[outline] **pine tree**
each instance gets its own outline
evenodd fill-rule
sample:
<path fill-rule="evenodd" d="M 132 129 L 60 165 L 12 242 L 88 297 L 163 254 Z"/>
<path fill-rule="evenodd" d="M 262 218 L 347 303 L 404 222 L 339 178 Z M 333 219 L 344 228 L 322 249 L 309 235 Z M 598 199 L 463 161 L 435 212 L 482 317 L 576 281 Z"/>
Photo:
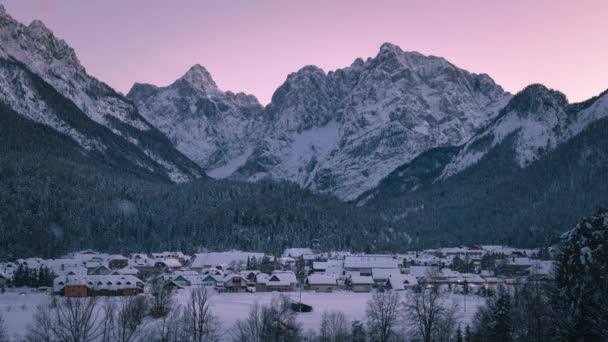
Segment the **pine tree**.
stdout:
<path fill-rule="evenodd" d="M 608 333 L 608 314 L 606 294 L 608 290 L 608 281 L 606 277 L 608 270 L 608 244 L 608 210 L 600 210 L 594 217 L 584 219 L 573 229 L 564 236 L 557 261 L 555 287 L 552 300 L 556 324 L 555 328 L 561 340 L 573 340 L 582 339 L 588 341 L 602 340 Z"/>
<path fill-rule="evenodd" d="M 463 342 L 463 336 L 462 331 L 460 325 L 459 325 L 456 331 L 456 342 Z"/>
<path fill-rule="evenodd" d="M 464 338 L 464 342 L 472 342 L 472 337 L 469 324 L 465 328 Z"/>
<path fill-rule="evenodd" d="M 499 342 L 508 342 L 512 341 L 511 307 L 510 302 L 510 296 L 507 293 L 501 294 L 494 305 L 492 316 L 493 324 L 494 324 L 492 333 L 493 337 L 492 341 Z"/>

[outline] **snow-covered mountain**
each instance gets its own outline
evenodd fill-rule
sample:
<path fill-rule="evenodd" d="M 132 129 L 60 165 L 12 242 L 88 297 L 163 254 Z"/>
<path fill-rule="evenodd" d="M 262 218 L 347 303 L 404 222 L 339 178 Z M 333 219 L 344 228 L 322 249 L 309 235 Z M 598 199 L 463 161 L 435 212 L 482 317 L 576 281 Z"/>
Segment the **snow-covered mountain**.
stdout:
<path fill-rule="evenodd" d="M 563 94 L 540 85 L 531 85 L 514 96 L 496 119 L 464 145 L 431 149 L 402 165 L 382 180 L 378 186 L 360 196 L 356 204 L 379 211 L 388 220 L 405 229 L 407 233 L 419 235 L 421 239 L 440 239 L 456 244 L 469 239 L 481 240 L 489 236 L 495 239 L 530 245 L 546 243 L 552 235 L 578 220 L 581 216 L 608 204 L 608 91 L 584 102 L 569 104 Z"/>
<path fill-rule="evenodd" d="M 565 96 L 560 92 L 546 88 L 542 85 L 536 84 L 528 87 L 516 95 L 502 111 L 498 118 L 482 132 L 474 137 L 463 147 L 461 151 L 446 167 L 442 175 L 445 178 L 460 172 L 473 165 L 508 138 L 513 137 L 512 147 L 515 153 L 516 159 L 520 167 L 525 167 L 559 145 L 576 135 L 596 120 L 608 116 L 608 93 L 580 104 L 569 105 Z"/>
<path fill-rule="evenodd" d="M 135 84 L 128 94 L 149 122 L 165 133 L 180 151 L 206 169 L 211 176 L 218 177 L 226 176 L 231 173 L 230 162 L 250 153 L 254 141 L 250 139 L 256 119 L 263 109 L 255 97 L 241 93 L 223 92 L 219 89 L 206 69 L 199 65 L 195 65 L 182 77 L 167 87 L 158 87 L 147 84 Z"/>
<path fill-rule="evenodd" d="M 325 74 L 319 68 L 307 67 L 289 76 L 286 82 L 277 91 L 264 114 L 271 125 L 270 135 L 256 149 L 239 174 L 247 179 L 266 177 L 292 180 L 317 192 L 334 194 L 343 199 L 350 200 L 374 186 L 398 166 L 433 147 L 462 144 L 493 118 L 510 97 L 486 75 L 477 75 L 458 68 L 442 58 L 402 51 L 399 47 L 387 43 L 382 45 L 377 56 L 366 61 L 358 59 L 349 67 Z"/>
<path fill-rule="evenodd" d="M 358 59 L 349 67 L 326 73 L 317 67 L 309 66 L 289 75 L 285 83 L 277 89 L 270 104 L 261 111 L 253 98 L 219 91 L 205 70 L 197 66 L 188 72 L 200 71 L 209 91 L 194 91 L 192 85 L 182 79 L 163 89 L 147 85 L 136 85 L 129 94 L 145 117 L 157 126 L 174 141 L 178 149 L 195 160 L 213 176 L 253 181 L 265 178 L 288 180 L 319 193 L 330 193 L 348 201 L 371 188 L 397 167 L 430 148 L 462 144 L 492 120 L 511 97 L 487 75 L 470 73 L 455 66 L 442 58 L 403 51 L 397 46 L 387 43 L 382 45 L 377 56 L 366 61 Z"/>
<path fill-rule="evenodd" d="M 163 135 L 140 115 L 131 101 L 116 92 L 110 87 L 87 74 L 85 69 L 80 63 L 73 49 L 64 41 L 58 38 L 40 21 L 34 20 L 27 27 L 13 19 L 0 4 L 0 96 L 0 100 L 22 115 L 30 119 L 47 125 L 77 141 L 86 150 L 93 150 L 103 154 L 114 148 L 117 155 L 122 153 L 117 146 L 125 143 L 135 145 L 142 153 L 132 163 L 149 171 L 160 170 L 174 181 L 184 181 L 200 177 L 201 173 L 199 167 L 179 153 Z M 93 123 L 109 129 L 116 137 L 102 133 L 100 129 L 92 129 Z"/>

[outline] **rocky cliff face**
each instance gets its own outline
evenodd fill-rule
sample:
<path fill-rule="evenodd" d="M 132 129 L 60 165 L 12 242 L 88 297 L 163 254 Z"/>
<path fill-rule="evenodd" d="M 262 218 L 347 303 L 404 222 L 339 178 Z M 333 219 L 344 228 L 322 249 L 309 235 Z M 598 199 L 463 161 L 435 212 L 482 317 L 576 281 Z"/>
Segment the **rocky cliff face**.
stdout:
<path fill-rule="evenodd" d="M 511 96 L 486 75 L 477 75 L 458 68 L 442 58 L 402 51 L 399 47 L 387 43 L 382 46 L 377 56 L 366 61 L 358 59 L 349 67 L 326 73 L 317 67 L 309 66 L 289 75 L 273 96 L 270 104 L 262 110 L 253 99 L 241 94 L 242 101 L 234 101 L 240 96 L 219 91 L 212 81 L 205 82 L 212 91 L 176 91 L 176 84 L 164 88 L 136 85 L 129 94 L 145 117 L 167 134 L 181 151 L 195 160 L 213 176 L 253 181 L 265 178 L 289 180 L 316 192 L 333 194 L 348 201 L 371 188 L 397 167 L 430 148 L 462 144 L 494 118 Z M 213 103 L 207 106 L 197 106 L 196 103 Z M 218 106 L 226 109 L 218 112 Z"/>
<path fill-rule="evenodd" d="M 195 65 L 182 77 L 167 87 L 158 87 L 146 84 L 135 84 L 128 95 L 138 107 L 147 120 L 168 136 L 178 149 L 208 171 L 211 176 L 224 177 L 232 173 L 231 163 L 249 154 L 252 148 L 251 144 L 256 140 L 251 138 L 255 133 L 255 123 L 263 108 L 255 97 L 242 93 L 222 92 L 217 86 L 206 69 L 199 65 Z"/>
<path fill-rule="evenodd" d="M 484 130 L 470 140 L 444 170 L 442 177 L 446 178 L 462 171 L 475 164 L 508 138 L 512 138 L 510 147 L 514 153 L 517 164 L 523 168 L 579 133 L 591 123 L 608 115 L 608 98 L 606 94 L 583 103 L 570 105 L 564 95 L 557 91 L 549 89 L 539 84 L 529 86 L 515 96 L 501 112 L 498 118 Z"/>
<path fill-rule="evenodd" d="M 476 75 L 460 69 L 441 58 L 421 55 L 415 52 L 405 52 L 395 45 L 384 43 L 376 57 L 363 61 L 359 58 L 350 67 L 325 74 L 315 67 L 307 67 L 288 77 L 286 83 L 279 89 L 265 112 L 272 133 L 256 149 L 245 165 L 237 173 L 239 177 L 251 180 L 267 177 L 292 180 L 317 192 L 334 194 L 343 199 L 350 200 L 374 186 L 397 167 L 430 148 L 462 144 L 497 115 L 498 111 L 510 97 L 486 75 Z"/>

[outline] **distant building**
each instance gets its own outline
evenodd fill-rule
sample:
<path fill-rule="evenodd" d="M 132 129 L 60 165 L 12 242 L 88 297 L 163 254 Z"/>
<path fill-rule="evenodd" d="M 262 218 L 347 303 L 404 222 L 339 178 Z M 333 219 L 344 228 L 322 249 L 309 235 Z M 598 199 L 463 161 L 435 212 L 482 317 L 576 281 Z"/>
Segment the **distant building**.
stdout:
<path fill-rule="evenodd" d="M 290 271 L 276 271 L 271 274 L 266 282 L 266 291 L 288 292 L 296 290 L 298 281 L 294 273 Z"/>
<path fill-rule="evenodd" d="M 111 255 L 108 260 L 108 267 L 111 269 L 119 269 L 124 268 L 128 266 L 128 258 L 125 257 L 121 255 Z"/>
<path fill-rule="evenodd" d="M 387 288 L 392 290 L 399 291 L 412 288 L 418 284 L 417 279 L 413 275 L 403 274 L 392 274 L 388 279 L 386 284 Z"/>
<path fill-rule="evenodd" d="M 311 248 L 287 248 L 283 253 L 283 257 L 299 258 L 301 256 L 310 255 L 314 254 Z"/>
<path fill-rule="evenodd" d="M 307 286 L 312 290 L 316 292 L 333 292 L 337 287 L 337 279 L 333 276 L 321 274 L 312 274 L 307 277 L 306 282 Z"/>
<path fill-rule="evenodd" d="M 370 276 L 351 276 L 350 280 L 351 288 L 353 292 L 370 292 L 372 289 L 374 285 L 374 281 L 372 277 Z"/>
<path fill-rule="evenodd" d="M 359 256 L 346 256 L 344 262 L 344 270 L 348 272 L 351 271 L 359 272 L 359 275 L 364 276 L 372 276 L 372 269 L 398 269 L 403 267 L 402 260 L 389 255 L 363 255 Z"/>
<path fill-rule="evenodd" d="M 69 297 L 107 296 L 129 296 L 143 293 L 144 283 L 134 276 L 122 275 L 88 275 L 84 276 L 71 276 L 57 277 L 54 281 L 53 292 Z"/>

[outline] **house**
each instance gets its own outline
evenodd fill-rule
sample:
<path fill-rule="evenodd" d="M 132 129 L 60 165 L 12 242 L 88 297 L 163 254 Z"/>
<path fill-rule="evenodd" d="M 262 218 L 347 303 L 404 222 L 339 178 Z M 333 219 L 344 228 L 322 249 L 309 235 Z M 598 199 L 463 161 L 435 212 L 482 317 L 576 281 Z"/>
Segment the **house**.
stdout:
<path fill-rule="evenodd" d="M 373 278 L 370 276 L 364 276 L 354 275 L 350 277 L 350 280 L 351 288 L 353 292 L 370 292 L 375 284 Z"/>
<path fill-rule="evenodd" d="M 360 256 L 346 256 L 344 262 L 344 271 L 358 271 L 361 276 L 371 276 L 373 268 L 380 269 L 400 269 L 403 265 L 402 259 L 397 258 L 389 255 L 364 255 Z"/>
<path fill-rule="evenodd" d="M 398 269 L 389 269 L 375 268 L 373 269 L 372 270 L 372 277 L 375 283 L 375 286 L 379 288 L 383 288 L 387 283 L 388 280 L 391 275 L 396 274 L 401 274 L 400 270 Z"/>
<path fill-rule="evenodd" d="M 207 275 L 191 277 L 189 278 L 191 279 L 195 279 L 196 283 L 192 283 L 192 285 L 197 285 L 209 287 L 215 287 L 218 281 L 218 279 L 221 279 L 221 276 L 217 276 L 209 274 Z"/>
<path fill-rule="evenodd" d="M 310 289 L 316 292 L 333 292 L 337 287 L 337 279 L 333 276 L 321 274 L 311 274 L 306 278 L 306 283 Z"/>
<path fill-rule="evenodd" d="M 295 291 L 298 283 L 297 279 L 295 275 L 292 271 L 274 271 L 267 280 L 266 285 L 266 291 L 273 291 L 284 292 Z"/>
<path fill-rule="evenodd" d="M 233 265 L 245 265 L 248 259 L 256 258 L 257 260 L 261 260 L 265 255 L 262 253 L 235 251 L 230 251 L 226 252 L 212 252 L 195 254 L 190 263 L 190 268 L 200 272 L 205 269 L 214 267 L 223 270 L 227 266 L 231 267 Z"/>
<path fill-rule="evenodd" d="M 256 292 L 264 292 L 268 291 L 267 287 L 267 283 L 271 276 L 265 273 L 260 273 L 256 275 L 255 284 L 255 286 Z"/>
<path fill-rule="evenodd" d="M 255 285 L 256 280 L 256 276 L 262 271 L 254 270 L 244 270 L 246 271 L 241 271 L 240 274 L 244 277 L 250 282 L 254 283 Z"/>
<path fill-rule="evenodd" d="M 115 272 L 118 272 L 119 274 L 126 275 L 131 275 L 137 277 L 139 273 L 139 271 L 137 268 L 130 266 L 124 268 L 116 270 Z"/>
<path fill-rule="evenodd" d="M 221 292 L 246 292 L 248 287 L 248 283 L 247 279 L 240 275 L 236 273 L 232 273 L 223 278 L 221 281 L 216 282 L 216 289 Z"/>
<path fill-rule="evenodd" d="M 311 248 L 288 248 L 286 249 L 285 249 L 282 256 L 285 257 L 298 258 L 302 256 L 308 255 L 312 255 L 314 254 Z"/>
<path fill-rule="evenodd" d="M 179 275 L 170 280 L 181 287 L 189 286 L 191 285 L 191 281 L 183 275 Z"/>
<path fill-rule="evenodd" d="M 388 279 L 386 284 L 387 288 L 392 290 L 399 291 L 412 288 L 418 284 L 417 279 L 413 275 L 405 274 L 392 274 Z"/>
<path fill-rule="evenodd" d="M 128 266 L 128 258 L 124 257 L 125 256 L 114 254 L 116 255 L 111 255 L 108 259 L 108 267 L 111 269 L 119 269 L 124 268 Z"/>
<path fill-rule="evenodd" d="M 314 273 L 321 273 L 330 275 L 343 276 L 344 274 L 344 260 L 330 259 L 326 261 L 313 261 L 312 265 L 313 265 L 312 269 Z"/>
<path fill-rule="evenodd" d="M 87 275 L 108 275 L 112 273 L 113 271 L 108 267 L 104 265 L 100 265 L 93 269 L 88 269 Z"/>
<path fill-rule="evenodd" d="M 182 264 L 178 259 L 174 258 L 166 258 L 163 260 L 164 264 L 164 268 L 165 268 L 172 272 L 177 270 L 181 268 L 182 266 Z"/>
<path fill-rule="evenodd" d="M 144 283 L 134 276 L 118 275 L 88 275 L 84 276 L 71 276 L 57 277 L 54 281 L 53 292 L 69 297 L 105 296 L 128 296 L 143 293 Z"/>

